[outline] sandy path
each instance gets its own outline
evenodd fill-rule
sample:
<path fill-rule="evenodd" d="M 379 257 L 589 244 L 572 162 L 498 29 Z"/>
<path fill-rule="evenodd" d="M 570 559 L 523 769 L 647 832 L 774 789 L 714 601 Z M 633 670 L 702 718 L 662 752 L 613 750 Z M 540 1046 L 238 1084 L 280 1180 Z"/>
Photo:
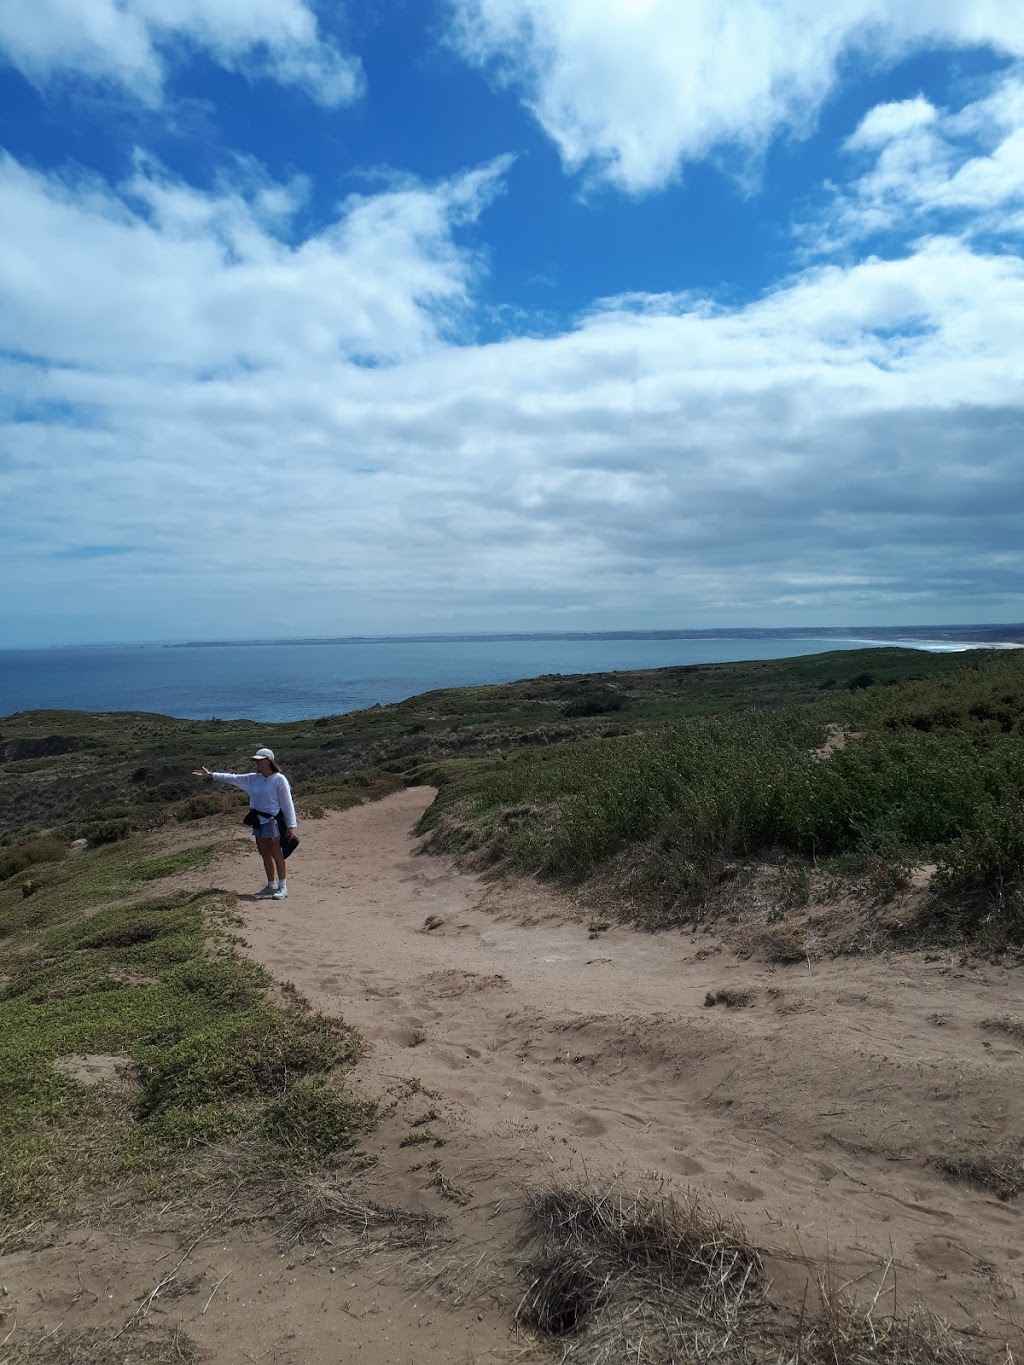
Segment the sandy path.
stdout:
<path fill-rule="evenodd" d="M 249 951 L 277 977 L 359 1028 L 371 1046 L 356 1074 L 366 1089 L 395 1101 L 397 1109 L 372 1136 L 381 1164 L 359 1179 L 369 1198 L 450 1216 L 453 1243 L 428 1254 L 434 1269 L 488 1287 L 512 1242 L 519 1191 L 561 1173 L 697 1189 L 742 1222 L 759 1245 L 780 1249 L 770 1262 L 779 1294 L 800 1297 L 805 1280 L 797 1253 L 820 1262 L 831 1252 L 841 1280 L 871 1275 L 891 1253 L 905 1306 L 918 1296 L 962 1327 L 985 1329 L 993 1357 L 1013 1315 L 1023 1252 L 1020 1206 L 942 1178 L 935 1157 L 997 1152 L 1024 1137 L 1024 1049 L 1012 1033 L 983 1028 L 985 1021 L 1024 1016 L 1023 974 L 989 966 L 965 968 L 947 955 L 874 957 L 778 968 L 740 960 L 710 936 L 646 935 L 618 927 L 592 936 L 578 910 L 531 881 L 489 882 L 459 873 L 448 859 L 419 855 L 411 830 L 433 793 L 418 789 L 304 825 L 287 902 L 254 901 L 260 869 L 249 840 L 239 834 L 215 864 L 177 879 L 196 891 L 213 883 L 238 893 Z M 223 1365 L 322 1365 L 525 1364 L 521 1343 L 508 1336 L 517 1285 L 506 1277 L 503 1303 L 484 1294 L 438 1296 L 423 1278 L 423 1264 L 398 1254 L 344 1256 L 341 1245 L 283 1249 L 274 1229 L 226 1223 L 190 1247 L 176 1283 L 153 1305 L 146 1326 L 162 1332 L 182 1328 Z M 110 1340 L 178 1260 L 182 1242 L 179 1209 L 169 1206 L 133 1234 L 79 1227 L 0 1259 L 0 1334 L 98 1332 Z M 443 1148 L 402 1148 L 399 1140 L 430 1106 Z M 705 995 L 726 989 L 750 994 L 745 1007 L 705 1006 Z M 471 1201 L 464 1207 L 444 1201 L 431 1160 Z M 166 846 L 196 837 L 180 829 L 164 836 Z"/>
<path fill-rule="evenodd" d="M 490 883 L 457 872 L 447 859 L 417 855 L 411 829 L 433 793 L 415 788 L 383 801 L 305 824 L 287 902 L 243 903 L 250 951 L 280 979 L 293 981 L 320 1009 L 341 1014 L 373 1044 L 367 1067 L 383 1078 L 413 1076 L 445 1098 L 449 1119 L 491 1154 L 528 1147 L 534 1167 L 661 1175 L 678 1187 L 703 1187 L 760 1240 L 820 1258 L 830 1249 L 846 1268 L 867 1270 L 892 1251 L 902 1285 L 961 1323 L 1005 1317 L 1024 1245 L 1019 1206 L 941 1177 L 934 1157 L 996 1147 L 1024 1135 L 1024 1049 L 1009 1036 L 981 1028 L 982 1021 L 1022 1013 L 1022 975 L 993 967 L 962 969 L 948 957 L 896 956 L 779 968 L 740 961 L 704 937 L 613 929 L 597 937 L 546 889 L 530 883 Z M 244 894 L 258 881 L 255 858 L 246 853 L 217 868 L 218 882 Z M 746 1008 L 704 1007 L 705 994 L 725 987 L 754 993 Z M 428 915 L 443 922 L 425 931 Z"/>

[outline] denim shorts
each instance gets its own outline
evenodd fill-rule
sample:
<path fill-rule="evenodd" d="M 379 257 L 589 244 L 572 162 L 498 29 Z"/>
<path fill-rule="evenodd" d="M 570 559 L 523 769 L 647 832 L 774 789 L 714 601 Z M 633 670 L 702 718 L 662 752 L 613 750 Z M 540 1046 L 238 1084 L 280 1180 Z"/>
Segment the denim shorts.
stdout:
<path fill-rule="evenodd" d="M 263 822 L 253 827 L 254 837 L 258 839 L 278 839 L 280 835 L 279 827 L 276 818 Z"/>

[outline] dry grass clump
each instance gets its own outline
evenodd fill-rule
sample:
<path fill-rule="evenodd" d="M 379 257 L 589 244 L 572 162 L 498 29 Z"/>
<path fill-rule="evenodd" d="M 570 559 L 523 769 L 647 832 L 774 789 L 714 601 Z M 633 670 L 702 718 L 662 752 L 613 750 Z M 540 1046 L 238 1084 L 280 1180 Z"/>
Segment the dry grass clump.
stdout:
<path fill-rule="evenodd" d="M 952 1158 L 940 1158 L 937 1163 L 942 1173 L 947 1179 L 966 1183 L 995 1194 L 1000 1200 L 1007 1201 L 1017 1198 L 1024 1189 L 1024 1145 L 1019 1143 L 1016 1147 L 993 1154 L 981 1153 Z"/>
<path fill-rule="evenodd" d="M 60 1329 L 55 1333 L 27 1336 L 23 1339 L 0 1337 L 0 1346 L 5 1352 L 0 1358 L 11 1365 L 197 1365 L 206 1358 L 192 1338 L 178 1328 L 159 1333 L 147 1330 L 126 1334 L 122 1339 L 113 1339 L 109 1330 L 94 1329 L 64 1333 Z"/>
<path fill-rule="evenodd" d="M 810 1318 L 802 1312 L 799 1321 L 776 1339 L 762 1357 L 752 1353 L 739 1359 L 784 1365 L 799 1361 L 803 1365 L 977 1365 L 994 1357 L 989 1352 L 974 1349 L 956 1339 L 942 1321 L 924 1309 L 897 1310 L 894 1280 L 889 1284 L 890 1260 L 870 1304 L 860 1304 L 829 1277 L 820 1277 L 816 1286 L 817 1300 Z M 883 1296 L 892 1311 L 888 1317 L 882 1305 Z M 1004 1358 L 1011 1365 L 1014 1358 L 1007 1348 Z"/>
<path fill-rule="evenodd" d="M 799 929 L 791 926 L 782 925 L 766 929 L 761 940 L 761 947 L 766 961 L 786 965 L 804 961 L 807 957 L 807 946 Z"/>
<path fill-rule="evenodd" d="M 978 1358 L 961 1346 L 938 1321 L 926 1313 L 896 1313 L 888 1266 L 872 1302 L 865 1305 L 826 1276 L 817 1283 L 815 1302 L 794 1313 L 771 1303 L 763 1258 L 739 1227 L 704 1209 L 695 1198 L 680 1200 L 568 1185 L 532 1195 L 527 1204 L 523 1235 L 531 1253 L 519 1270 L 527 1285 L 515 1314 L 516 1324 L 557 1346 L 560 1364 L 595 1365 L 682 1365 L 698 1361 L 737 1365 L 974 1365 Z M 887 1317 L 879 1303 L 886 1286 Z"/>
<path fill-rule="evenodd" d="M 658 1200 L 568 1185 L 531 1196 L 525 1218 L 525 1235 L 537 1248 L 520 1272 L 528 1283 L 516 1312 L 516 1323 L 552 1337 L 579 1337 L 565 1357 L 593 1363 L 628 1359 L 666 1361 L 673 1359 L 673 1342 L 706 1340 L 708 1350 L 693 1350 L 696 1357 L 711 1359 L 713 1341 L 733 1331 L 741 1311 L 759 1317 L 764 1311 L 764 1274 L 760 1255 L 735 1227 L 702 1210 L 695 1199 L 682 1204 L 670 1198 Z"/>
<path fill-rule="evenodd" d="M 447 1220 L 430 1214 L 418 1213 L 368 1200 L 357 1182 L 350 1177 L 318 1173 L 287 1184 L 287 1212 L 283 1221 L 283 1238 L 290 1243 L 336 1245 L 339 1234 L 356 1238 L 361 1251 L 423 1250 L 439 1238 L 447 1227 Z"/>
<path fill-rule="evenodd" d="M 987 1031 L 1001 1033 L 1011 1038 L 1015 1041 L 1024 1044 L 1024 1020 L 1015 1016 L 1001 1016 L 981 1021 L 980 1026 Z"/>

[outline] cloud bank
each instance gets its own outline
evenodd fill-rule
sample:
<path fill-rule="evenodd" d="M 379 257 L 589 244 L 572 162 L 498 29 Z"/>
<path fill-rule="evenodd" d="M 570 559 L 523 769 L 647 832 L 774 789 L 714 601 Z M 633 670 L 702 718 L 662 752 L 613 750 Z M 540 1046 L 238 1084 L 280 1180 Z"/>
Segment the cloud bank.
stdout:
<path fill-rule="evenodd" d="M 70 550 L 87 600 L 120 588 L 129 636 L 153 615 L 174 633 L 290 634 L 418 628 L 541 628 L 643 619 L 648 622 L 925 617 L 952 599 L 987 614 L 1020 590 L 1024 565 L 1015 510 L 1024 500 L 1024 261 L 952 235 L 928 235 L 901 258 L 811 267 L 746 305 L 725 309 L 706 297 L 640 296 L 605 301 L 555 336 L 474 344 L 469 328 L 480 259 L 461 237 L 501 189 L 506 161 L 434 185 L 409 183 L 345 200 L 328 227 L 296 241 L 294 219 L 302 185 L 277 184 L 251 166 L 205 195 L 144 158 L 118 191 L 30 171 L 9 157 L 0 162 L 0 337 L 9 357 L 1 389 L 3 502 L 18 512 L 0 569 L 8 576 L 32 565 L 35 594 L 57 598 Z M 852 142 L 876 154 L 942 119 L 883 111 L 864 123 Z M 249 570 L 271 543 L 280 607 L 268 607 Z"/>
<path fill-rule="evenodd" d="M 524 330 L 495 339 L 486 276 L 488 211 L 516 183 L 509 154 L 433 180 L 392 174 L 324 209 L 308 177 L 220 147 L 215 177 L 203 187 L 142 149 L 121 180 L 0 153 L 0 492 L 6 512 L 0 575 L 27 586 L 4 605 L 8 635 L 24 642 L 111 637 L 132 638 L 929 620 L 1017 618 L 1024 573 L 1017 512 L 1024 499 L 1024 259 L 1024 66 L 1003 59 L 1000 71 L 943 100 L 921 94 L 877 104 L 845 132 L 841 183 L 817 186 L 790 273 L 728 307 L 710 290 L 606 297 L 530 336 L 513 299 L 499 301 Z M 925 41 L 1024 51 L 1024 10 L 999 4 L 864 0 L 668 4 L 668 0 L 449 0 L 455 44 L 526 98 L 568 164 L 638 193 L 663 184 L 687 161 L 729 144 L 755 151 L 783 129 L 806 129 L 851 50 L 887 61 Z M 40 89 L 69 70 L 158 103 L 184 44 L 230 69 L 298 85 L 327 106 L 354 98 L 361 71 L 326 40 L 302 0 L 250 7 L 243 30 L 227 0 L 16 3 L 0 12 L 0 43 Z"/>

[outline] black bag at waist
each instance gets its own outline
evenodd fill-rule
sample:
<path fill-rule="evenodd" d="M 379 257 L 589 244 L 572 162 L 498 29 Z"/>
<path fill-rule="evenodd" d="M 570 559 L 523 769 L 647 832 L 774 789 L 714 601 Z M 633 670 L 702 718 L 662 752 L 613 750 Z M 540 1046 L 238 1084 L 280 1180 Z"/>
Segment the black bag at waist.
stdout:
<path fill-rule="evenodd" d="M 254 828 L 259 825 L 275 820 L 275 813 L 264 812 L 251 808 L 243 819 L 242 823 L 250 828 Z"/>

